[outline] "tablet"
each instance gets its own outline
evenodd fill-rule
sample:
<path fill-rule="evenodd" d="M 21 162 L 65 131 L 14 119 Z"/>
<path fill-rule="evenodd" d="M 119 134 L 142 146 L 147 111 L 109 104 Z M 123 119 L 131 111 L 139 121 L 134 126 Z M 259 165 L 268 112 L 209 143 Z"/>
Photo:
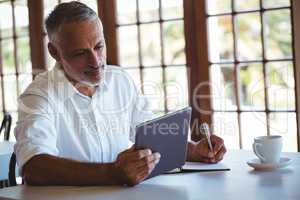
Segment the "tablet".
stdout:
<path fill-rule="evenodd" d="M 138 149 L 143 149 L 148 148 L 152 150 L 152 152 L 159 152 L 161 155 L 160 161 L 152 172 L 147 178 L 150 178 L 157 175 L 162 174 L 173 169 L 182 167 L 185 164 L 187 151 L 187 141 L 189 132 L 191 115 L 191 107 L 188 107 L 181 110 L 169 113 L 161 117 L 148 121 L 142 123 L 137 126 L 136 129 L 135 147 Z"/>

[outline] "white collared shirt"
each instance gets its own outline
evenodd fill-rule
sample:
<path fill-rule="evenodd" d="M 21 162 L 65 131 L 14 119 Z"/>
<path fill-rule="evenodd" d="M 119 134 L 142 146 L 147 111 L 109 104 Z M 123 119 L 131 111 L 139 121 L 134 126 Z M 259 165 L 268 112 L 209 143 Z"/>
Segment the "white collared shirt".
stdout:
<path fill-rule="evenodd" d="M 19 105 L 18 107 L 19 117 L 16 128 L 14 130 L 17 142 L 15 146 L 15 151 L 19 168 L 21 169 L 26 162 L 35 155 L 42 154 L 48 154 L 80 161 L 93 162 L 113 162 L 119 153 L 129 147 L 130 141 L 134 142 L 135 133 L 134 128 L 137 124 L 153 117 L 152 112 L 148 110 L 148 105 L 146 99 L 139 94 L 133 82 L 127 73 L 119 67 L 106 65 L 104 71 L 100 84 L 91 98 L 78 92 L 75 88 L 66 78 L 58 63 L 53 70 L 44 73 L 36 77 L 36 78 L 19 98 Z"/>

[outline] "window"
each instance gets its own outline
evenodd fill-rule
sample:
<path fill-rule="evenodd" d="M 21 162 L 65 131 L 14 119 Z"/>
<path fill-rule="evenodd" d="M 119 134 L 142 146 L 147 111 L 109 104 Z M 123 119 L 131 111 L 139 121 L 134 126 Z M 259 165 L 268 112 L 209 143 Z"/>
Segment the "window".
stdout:
<path fill-rule="evenodd" d="M 150 101 L 151 109 L 158 115 L 186 106 L 188 103 L 187 69 L 186 65 L 184 33 L 183 14 L 183 0 L 130 0 L 126 1 L 122 0 L 118 0 L 116 5 L 117 9 L 117 22 L 118 48 L 120 65 L 130 74 L 141 91 Z"/>
<path fill-rule="evenodd" d="M 0 94 L 1 97 L 0 102 L 1 109 L 0 118 L 2 120 L 4 112 L 9 112 L 13 117 L 12 131 L 14 127 L 17 119 L 17 98 L 22 91 L 27 87 L 32 80 L 32 71 L 30 53 L 29 35 L 28 26 L 28 15 L 27 0 L 7 0 L 5 1 L 0 1 L 0 10 L 1 14 L 0 23 L 0 69 L 1 67 Z M 13 134 L 11 132 L 11 139 L 14 140 Z M 3 136 L 1 135 L 1 140 Z"/>
<path fill-rule="evenodd" d="M 239 148 L 252 149 L 253 137 L 261 135 L 271 135 L 278 134 L 284 137 L 284 151 L 297 151 L 297 136 L 296 107 L 294 59 L 293 54 L 293 45 L 291 19 L 291 2 L 288 0 L 254 0 L 244 1 L 238 0 L 228 1 L 208 0 L 207 3 L 207 17 L 211 87 L 212 91 L 215 128 L 225 139 L 229 148 Z"/>
<path fill-rule="evenodd" d="M 194 109 L 192 120 L 202 122 L 210 122 L 213 117 L 214 131 L 223 137 L 228 148 L 250 148 L 254 136 L 279 134 L 284 136 L 284 151 L 295 151 L 300 149 L 300 134 L 297 126 L 300 122 L 297 112 L 300 108 L 300 101 L 295 93 L 300 91 L 300 69 L 299 65 L 300 49 L 299 41 L 293 38 L 299 38 L 299 22 L 297 1 L 285 0 L 210 0 L 204 1 L 162 0 L 80 0 L 98 12 L 102 19 L 108 50 L 108 63 L 120 65 L 131 75 L 141 92 L 145 94 L 150 101 L 151 107 L 158 115 L 187 106 L 189 100 Z M 44 26 L 39 16 L 45 18 L 54 7 L 64 0 L 46 0 L 42 1 L 28 0 L 0 0 L 1 17 L 0 22 L 0 105 L 2 110 L 0 115 L 7 111 L 12 112 L 14 122 L 16 121 L 17 97 L 31 81 L 33 71 L 49 69 L 55 65 L 46 48 L 47 39 Z M 194 96 L 205 95 L 204 99 L 197 100 L 198 105 L 194 105 Z M 204 114 L 194 108 L 198 106 L 208 112 Z M 198 85 L 203 83 L 205 87 L 195 93 Z M 28 11 L 31 17 L 30 30 L 28 26 Z M 42 39 L 29 40 L 29 36 Z"/>

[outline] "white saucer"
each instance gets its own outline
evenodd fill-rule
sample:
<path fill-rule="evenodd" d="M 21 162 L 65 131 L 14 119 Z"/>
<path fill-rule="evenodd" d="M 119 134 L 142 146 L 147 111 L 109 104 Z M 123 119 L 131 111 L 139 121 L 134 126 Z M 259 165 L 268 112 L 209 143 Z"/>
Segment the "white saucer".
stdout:
<path fill-rule="evenodd" d="M 279 168 L 283 168 L 291 164 L 292 160 L 289 158 L 285 157 L 281 157 L 279 163 L 275 164 L 267 163 L 261 163 L 261 162 L 258 158 L 252 159 L 247 162 L 248 165 L 252 167 L 256 170 L 266 171 L 267 170 L 274 170 Z"/>

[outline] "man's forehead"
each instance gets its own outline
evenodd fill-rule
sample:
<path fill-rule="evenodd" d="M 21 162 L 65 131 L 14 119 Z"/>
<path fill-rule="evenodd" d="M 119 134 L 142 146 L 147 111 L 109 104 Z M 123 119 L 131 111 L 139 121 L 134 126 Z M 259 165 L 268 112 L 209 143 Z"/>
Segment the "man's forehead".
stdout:
<path fill-rule="evenodd" d="M 60 33 L 68 33 L 68 34 L 76 31 L 77 32 L 87 32 L 92 31 L 103 32 L 103 27 L 101 22 L 98 17 L 97 19 L 91 20 L 79 21 L 63 23 L 60 27 L 58 31 Z"/>
<path fill-rule="evenodd" d="M 97 20 L 93 20 L 76 22 L 72 22 L 63 24 L 58 32 L 59 42 L 60 43 L 66 43 L 64 42 L 70 43 L 70 42 L 75 44 L 94 41 L 92 42 L 100 42 L 104 40 L 103 29 L 100 19 Z"/>

